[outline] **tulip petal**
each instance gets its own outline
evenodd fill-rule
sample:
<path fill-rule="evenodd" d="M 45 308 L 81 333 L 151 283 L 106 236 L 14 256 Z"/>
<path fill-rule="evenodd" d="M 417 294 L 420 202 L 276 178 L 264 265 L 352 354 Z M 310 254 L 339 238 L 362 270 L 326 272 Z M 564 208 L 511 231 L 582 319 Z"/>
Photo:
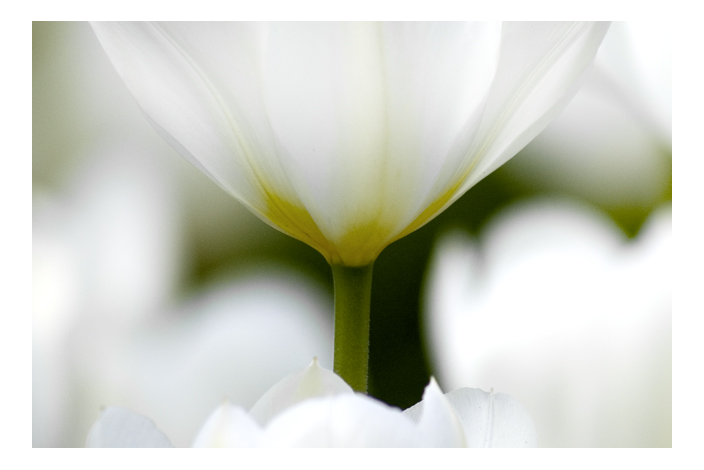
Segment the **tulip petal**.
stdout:
<path fill-rule="evenodd" d="M 362 266 L 371 264 L 385 246 L 422 226 L 534 138 L 573 96 L 579 78 L 592 61 L 608 25 L 588 23 L 430 23 L 323 23 L 223 24 L 217 23 L 121 24 L 94 24 L 95 30 L 108 55 L 152 124 L 173 147 L 269 224 L 319 250 L 331 264 Z"/>
<path fill-rule="evenodd" d="M 131 23 L 93 23 L 93 28 L 112 62 L 150 121 L 165 139 L 191 162 L 235 196 L 250 201 L 260 200 L 259 194 L 252 188 L 250 172 L 244 163 L 243 145 L 237 145 L 237 140 L 220 96 L 210 78 L 204 75 L 201 64 L 195 62 L 192 40 L 224 42 L 215 23 L 207 27 L 196 23 L 189 25 L 186 31 L 181 24 Z M 251 60 L 239 60 L 247 57 L 243 46 L 231 51 L 233 62 L 242 63 L 243 75 L 250 76 L 254 65 Z M 248 35 L 256 36 L 255 25 L 250 28 L 231 32 L 232 36 L 240 36 L 244 44 Z"/>
<path fill-rule="evenodd" d="M 144 114 L 161 136 L 184 157 L 268 224 L 309 244 L 327 255 L 329 250 L 321 246 L 325 241 L 291 187 L 281 165 L 264 106 L 261 74 L 262 56 L 266 50 L 268 26 L 256 23 L 122 23 L 111 22 L 91 24 L 112 63 L 136 99 Z"/>
<path fill-rule="evenodd" d="M 529 414 L 515 399 L 503 393 L 485 392 L 478 389 L 462 388 L 445 395 L 457 412 L 463 427 L 468 447 L 537 447 L 537 437 L 534 424 Z"/>
<path fill-rule="evenodd" d="M 566 23 L 552 22 L 536 24 L 519 22 L 509 22 L 504 25 L 500 65 L 487 106 L 487 110 L 479 138 L 475 144 L 478 161 L 475 171 L 466 183 L 471 186 L 498 167 L 515 154 L 539 133 L 558 114 L 577 91 L 580 77 L 593 61 L 599 46 L 608 29 L 609 23 Z"/>
<path fill-rule="evenodd" d="M 262 427 L 241 407 L 234 406 L 226 402 L 216 409 L 209 417 L 202 427 L 193 443 L 193 447 L 256 447 L 263 434 Z"/>
<path fill-rule="evenodd" d="M 352 393 L 352 388 L 333 372 L 321 367 L 316 357 L 307 368 L 302 371 L 291 374 L 283 379 L 266 392 L 255 404 L 250 411 L 250 415 L 263 426 L 284 410 L 300 402 L 310 398 Z"/>
<path fill-rule="evenodd" d="M 86 443 L 86 447 L 99 448 L 150 448 L 171 447 L 169 440 L 156 426 L 151 420 L 122 407 L 110 406 L 101 411 L 99 418 L 94 424 L 89 432 Z"/>
<path fill-rule="evenodd" d="M 427 447 L 467 447 L 461 422 L 452 404 L 442 392 L 433 377 L 425 390 L 422 401 L 403 412 L 418 424 L 423 439 L 422 446 Z"/>
<path fill-rule="evenodd" d="M 417 218 L 400 236 L 404 236 L 430 220 L 462 195 L 470 188 L 513 156 L 549 124 L 552 119 L 561 111 L 576 92 L 583 74 L 591 64 L 608 27 L 609 23 L 568 23 L 552 22 L 546 23 L 504 23 L 502 30 L 501 53 L 496 76 L 486 104 L 485 111 L 480 128 L 467 150 L 462 164 L 455 167 L 445 180 L 447 185 L 430 194 L 424 205 L 424 209 Z"/>
<path fill-rule="evenodd" d="M 403 412 L 420 425 L 425 435 L 432 429 L 437 433 L 445 432 L 450 439 L 455 439 L 454 446 L 479 447 L 536 447 L 537 438 L 533 421 L 525 409 L 513 397 L 503 394 L 488 393 L 478 389 L 463 388 L 443 395 L 433 378 L 427 388 L 422 401 Z M 433 448 L 443 446 L 439 440 L 431 440 Z M 459 426 L 459 432 L 453 430 L 453 426 Z M 461 442 L 456 436 L 462 436 Z"/>
<path fill-rule="evenodd" d="M 349 247 L 341 257 L 358 256 L 357 252 L 385 245 L 413 219 L 444 166 L 454 168 L 453 159 L 461 159 L 464 154 L 449 154 L 458 133 L 470 142 L 477 129 L 498 63 L 501 33 L 499 24 L 488 23 L 383 23 L 334 23 L 286 24 L 272 26 L 266 65 L 267 108 L 283 157 L 282 162 L 291 181 L 318 227 L 334 245 Z M 363 236 L 356 240 L 349 239 L 353 227 Z"/>
<path fill-rule="evenodd" d="M 272 421 L 267 429 L 267 446 L 277 447 L 417 447 L 420 442 L 417 426 L 397 408 L 390 407 L 379 401 L 361 394 L 355 393 L 338 395 L 333 397 L 311 399 L 287 410 Z"/>

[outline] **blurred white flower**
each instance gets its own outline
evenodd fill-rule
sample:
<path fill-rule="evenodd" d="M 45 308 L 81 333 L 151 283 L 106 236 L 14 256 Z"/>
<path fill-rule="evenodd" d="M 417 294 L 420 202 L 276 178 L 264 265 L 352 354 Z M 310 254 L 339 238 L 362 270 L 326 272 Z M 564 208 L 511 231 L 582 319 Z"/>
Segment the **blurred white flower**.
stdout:
<path fill-rule="evenodd" d="M 429 384 L 420 403 L 404 412 L 352 390 L 344 381 L 332 372 L 322 368 L 315 359 L 308 368 L 287 377 L 262 396 L 249 413 L 242 408 L 225 402 L 212 413 L 194 440 L 194 447 L 534 447 L 536 442 L 535 430 L 529 415 L 515 400 L 506 395 L 465 388 L 443 395 L 433 378 Z M 149 420 L 123 408 L 109 407 L 102 412 L 88 435 L 86 446 L 91 447 L 163 447 L 169 444 L 168 438 Z"/>
<path fill-rule="evenodd" d="M 607 217 L 590 209 L 566 203 L 546 202 L 517 206 L 501 214 L 484 231 L 479 245 L 459 233 L 439 241 L 430 269 L 426 289 L 425 319 L 436 371 L 448 388 L 471 382 L 482 388 L 495 387 L 517 398 L 534 417 L 541 446 L 671 446 L 671 368 L 672 256 L 671 209 L 663 209 L 651 216 L 635 241 L 628 242 L 623 234 Z"/>
<path fill-rule="evenodd" d="M 104 322 L 102 339 L 115 335 L 160 307 L 172 296 L 181 269 L 180 246 L 176 229 L 178 216 L 169 188 L 168 175 L 155 165 L 142 160 L 143 154 L 139 148 L 117 148 L 103 153 L 75 174 L 70 190 L 59 196 L 35 186 L 33 196 L 33 294 L 32 305 L 33 337 L 33 446 L 75 445 L 74 425 L 76 400 L 82 399 L 78 391 L 86 379 L 76 374 L 72 348 L 78 347 L 73 337 L 77 330 L 97 320 Z"/>
<path fill-rule="evenodd" d="M 615 22 L 611 26 L 595 59 L 594 69 L 578 92 L 562 113 L 507 166 L 505 174 L 519 184 L 567 191 L 608 208 L 637 207 L 653 207 L 670 184 L 672 143 L 672 94 L 671 63 L 672 49 L 670 28 L 667 22 Z"/>
<path fill-rule="evenodd" d="M 197 299 L 132 332 L 123 340 L 122 349 L 113 348 L 105 352 L 113 357 L 111 361 L 93 365 L 93 376 L 110 378 L 116 369 L 123 371 L 119 380 L 105 380 L 100 395 L 96 393 L 84 431 L 88 429 L 100 407 L 108 404 L 121 405 L 154 418 L 177 446 L 184 446 L 189 443 L 205 415 L 226 396 L 246 406 L 251 406 L 271 384 L 298 367 L 301 362 L 316 354 L 326 364 L 332 365 L 332 320 L 329 314 L 332 300 L 293 273 L 270 268 L 223 282 L 199 295 Z M 100 344 L 85 337 L 86 351 L 101 351 Z"/>
<path fill-rule="evenodd" d="M 98 23 L 93 26 L 106 52 L 152 124 L 174 148 L 267 223 L 319 250 L 330 263 L 354 266 L 369 265 L 386 245 L 425 224 L 490 172 L 510 158 L 544 128 L 576 91 L 576 82 L 593 59 L 608 26 L 602 23 L 383 23 L 283 23 L 263 24 L 241 23 Z"/>
<path fill-rule="evenodd" d="M 326 364 L 331 363 L 332 343 L 331 298 L 298 273 L 264 267 L 224 278 L 176 305 L 175 294 L 182 264 L 178 214 L 167 174 L 135 148 L 104 154 L 76 176 L 71 192 L 59 197 L 36 191 L 33 202 L 33 447 L 81 445 L 100 407 L 112 403 L 128 407 L 157 418 L 176 444 L 188 444 L 204 417 L 225 395 L 251 406 L 271 384 L 316 354 Z"/>

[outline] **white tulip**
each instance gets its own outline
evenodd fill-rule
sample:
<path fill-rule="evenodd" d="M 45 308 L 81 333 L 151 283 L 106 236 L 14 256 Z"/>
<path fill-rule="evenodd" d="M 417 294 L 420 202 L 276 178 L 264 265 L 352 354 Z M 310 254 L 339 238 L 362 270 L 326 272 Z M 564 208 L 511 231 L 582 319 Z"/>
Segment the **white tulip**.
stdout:
<path fill-rule="evenodd" d="M 340 377 L 322 367 L 314 360 L 309 367 L 284 379 L 263 396 L 250 412 L 225 402 L 210 415 L 193 442 L 196 447 L 534 447 L 536 443 L 535 431 L 530 415 L 508 395 L 489 393 L 466 388 L 444 395 L 433 378 L 426 388 L 422 402 L 404 412 L 352 390 Z M 90 447 L 161 447 L 168 444 L 168 438 L 149 420 L 123 408 L 111 407 L 103 411 L 89 433 L 86 445 Z"/>
<path fill-rule="evenodd" d="M 572 447 L 639 446 L 672 446 L 672 219 L 669 207 L 653 215 L 634 241 L 628 242 L 622 232 L 604 215 L 575 204 L 553 203 L 534 203 L 507 210 L 485 230 L 479 246 L 458 233 L 440 241 L 430 268 L 427 289 L 426 317 L 435 367 L 443 383 L 452 388 L 469 381 L 481 387 L 500 388 L 518 399 L 533 416 L 542 445 Z"/>
<path fill-rule="evenodd" d="M 332 266 L 335 294 L 334 370 L 357 391 L 367 391 L 371 280 L 373 261 L 388 244 L 424 225 L 490 172 L 510 158 L 540 132 L 576 92 L 577 82 L 592 61 L 608 27 L 606 23 L 95 23 L 93 27 L 108 56 L 154 127 L 175 149 L 267 223 L 319 250 Z"/>
<path fill-rule="evenodd" d="M 592 60 L 608 26 L 604 23 L 550 23 L 278 23 L 268 24 L 236 23 L 99 23 L 92 25 L 107 54 L 152 124 L 173 147 L 267 223 L 319 250 L 332 265 L 369 266 L 385 246 L 424 225 L 489 173 L 509 159 L 542 130 L 576 92 L 576 84 Z"/>

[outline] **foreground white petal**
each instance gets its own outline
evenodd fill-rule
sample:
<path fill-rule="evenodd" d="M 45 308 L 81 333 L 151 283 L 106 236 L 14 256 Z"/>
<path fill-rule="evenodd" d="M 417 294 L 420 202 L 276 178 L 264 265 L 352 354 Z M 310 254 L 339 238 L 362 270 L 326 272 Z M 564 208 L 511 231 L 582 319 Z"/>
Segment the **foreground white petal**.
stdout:
<path fill-rule="evenodd" d="M 414 420 L 418 425 L 423 436 L 423 444 L 428 447 L 468 447 L 461 421 L 456 409 L 442 392 L 434 378 L 432 378 L 425 390 L 422 401 L 404 411 L 403 414 Z"/>
<path fill-rule="evenodd" d="M 171 447 L 169 440 L 156 426 L 152 421 L 127 409 L 115 406 L 111 406 L 101 411 L 99 418 L 91 428 L 86 441 L 86 447 L 152 448 L 159 447 Z"/>
<path fill-rule="evenodd" d="M 431 437 L 434 447 L 440 447 L 439 437 L 442 432 L 448 433 L 449 439 L 457 439 L 461 437 L 461 441 L 455 441 L 453 447 L 537 447 L 537 437 L 534 424 L 529 414 L 515 399 L 502 393 L 496 394 L 492 391 L 488 393 L 478 389 L 462 388 L 443 395 L 435 381 L 431 379 L 422 401 L 403 412 L 426 430 L 424 434 Z M 459 427 L 459 431 L 453 430 Z"/>
<path fill-rule="evenodd" d="M 254 419 L 243 408 L 231 405 L 229 402 L 225 402 L 213 412 L 199 432 L 192 447 L 256 447 L 261 439 L 263 434 L 262 429 Z"/>
<path fill-rule="evenodd" d="M 193 447 L 467 447 L 522 447 L 535 445 L 535 433 L 530 418 L 515 400 L 501 394 L 496 395 L 470 389 L 464 389 L 444 395 L 433 378 L 426 388 L 422 402 L 404 412 L 363 394 L 353 392 L 332 371 L 321 368 L 315 359 L 307 369 L 286 378 L 274 386 L 260 401 L 273 404 L 263 408 L 269 415 L 258 415 L 268 423 L 262 426 L 242 408 L 225 402 L 210 415 L 194 440 Z M 88 441 L 88 446 L 154 446 L 163 435 L 149 420 L 124 409 L 113 407 L 111 413 L 103 413 L 92 429 Z"/>
<path fill-rule="evenodd" d="M 267 223 L 317 248 L 332 264 L 369 265 L 386 245 L 424 225 L 486 175 L 505 162 L 540 132 L 573 95 L 580 77 L 592 61 L 608 25 L 597 23 L 311 23 L 228 23 L 96 23 L 93 28 L 111 60 L 151 123 L 174 148 Z"/>
<path fill-rule="evenodd" d="M 341 394 L 333 397 L 312 399 L 287 410 L 271 422 L 267 430 L 267 446 L 276 447 L 419 447 L 421 441 L 418 428 L 413 422 L 402 414 L 400 409 L 390 407 L 379 401 L 361 394 Z"/>
<path fill-rule="evenodd" d="M 467 447 L 537 447 L 537 435 L 532 419 L 526 410 L 513 398 L 503 393 L 485 392 L 478 389 L 463 388 L 446 394 L 446 398 L 452 405 L 460 418 L 465 435 Z"/>
<path fill-rule="evenodd" d="M 316 357 L 309 366 L 302 371 L 291 374 L 279 382 L 266 392 L 255 404 L 250 411 L 251 416 L 262 425 L 267 424 L 272 418 L 288 408 L 304 400 L 316 397 L 324 397 L 339 394 L 353 394 L 352 388 L 333 372 L 323 368 L 319 364 Z"/>

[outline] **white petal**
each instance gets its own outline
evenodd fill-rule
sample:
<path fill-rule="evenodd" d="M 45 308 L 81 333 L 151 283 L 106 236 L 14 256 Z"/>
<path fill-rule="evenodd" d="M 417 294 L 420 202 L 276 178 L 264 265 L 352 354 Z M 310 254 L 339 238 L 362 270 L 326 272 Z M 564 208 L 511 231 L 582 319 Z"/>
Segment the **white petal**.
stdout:
<path fill-rule="evenodd" d="M 353 393 L 352 389 L 338 376 L 330 371 L 319 366 L 317 359 L 314 359 L 308 367 L 302 371 L 291 374 L 276 384 L 263 395 L 251 409 L 250 414 L 256 421 L 263 425 L 269 422 L 272 418 L 286 409 L 306 399 L 341 394 Z"/>
<path fill-rule="evenodd" d="M 278 24 L 273 27 L 268 50 L 266 75 L 267 105 L 273 128 L 285 157 L 282 162 L 298 193 L 322 232 L 338 245 L 353 227 L 378 224 L 376 236 L 388 240 L 412 221 L 447 160 L 463 157 L 450 153 L 459 132 L 470 141 L 477 127 L 498 61 L 500 30 L 499 25 L 483 23 L 448 23 L 436 24 L 414 23 L 317 23 L 313 24 Z"/>
<path fill-rule="evenodd" d="M 115 406 L 111 406 L 102 410 L 98 419 L 91 428 L 86 441 L 86 447 L 94 447 L 144 448 L 171 447 L 169 440 L 156 426 L 152 421 L 127 409 Z"/>
<path fill-rule="evenodd" d="M 468 154 L 472 159 L 466 163 L 473 169 L 456 194 L 460 195 L 513 156 L 540 132 L 558 114 L 577 91 L 580 77 L 591 64 L 608 27 L 608 23 L 512 23 L 504 23 L 503 30 L 501 57 L 497 73 L 486 108 L 486 112 L 479 133 Z"/>
<path fill-rule="evenodd" d="M 266 446 L 277 447 L 418 447 L 420 442 L 418 428 L 408 417 L 402 415 L 399 409 L 390 407 L 379 401 L 361 394 L 340 394 L 333 397 L 311 399 L 287 410 L 272 421 L 268 427 Z"/>
<path fill-rule="evenodd" d="M 360 266 L 371 263 L 386 245 L 421 226 L 528 143 L 571 98 L 577 82 L 593 58 L 607 26 L 588 23 L 523 23 L 500 26 L 489 23 L 379 23 L 165 24 L 111 25 L 94 25 L 102 45 L 153 124 L 174 147 L 267 222 L 318 249 L 332 263 Z"/>
<path fill-rule="evenodd" d="M 451 403 L 442 392 L 434 378 L 431 378 L 430 383 L 426 388 L 421 402 L 402 412 L 418 423 L 423 447 L 467 447 L 462 425 L 456 412 Z"/>
<path fill-rule="evenodd" d="M 253 23 L 110 23 L 93 23 L 93 28 L 113 64 L 155 129 L 182 155 L 258 215 L 267 212 L 267 189 L 275 188 L 279 196 L 291 201 L 297 200 L 294 194 L 287 190 L 288 183 L 277 162 L 276 150 L 261 100 L 260 63 L 266 36 L 266 26 Z"/>
<path fill-rule="evenodd" d="M 463 388 L 446 394 L 447 399 L 455 409 L 464 429 L 467 447 L 537 447 L 537 438 L 534 424 L 528 412 L 513 398 L 505 394 L 492 392 L 488 393 L 478 389 Z"/>
<path fill-rule="evenodd" d="M 262 429 L 256 421 L 243 409 L 225 402 L 212 413 L 200 430 L 194 442 L 192 447 L 257 447 L 263 433 Z"/>

